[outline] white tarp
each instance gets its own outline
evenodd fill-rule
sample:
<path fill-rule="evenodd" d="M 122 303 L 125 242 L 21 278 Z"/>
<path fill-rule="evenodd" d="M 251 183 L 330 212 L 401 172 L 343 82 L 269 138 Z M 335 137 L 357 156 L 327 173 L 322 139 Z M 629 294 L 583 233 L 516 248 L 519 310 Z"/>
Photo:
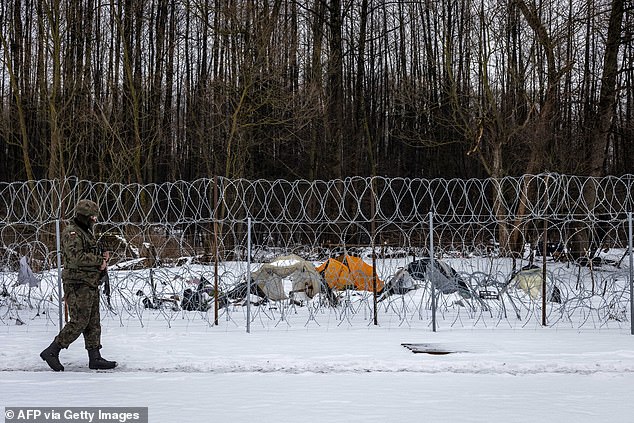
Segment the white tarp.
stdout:
<path fill-rule="evenodd" d="M 28 263 L 26 256 L 22 256 L 19 261 L 20 267 L 18 274 L 18 284 L 28 285 L 30 287 L 37 287 L 40 285 L 40 281 L 34 274 L 31 268 Z"/>
<path fill-rule="evenodd" d="M 281 256 L 277 258 L 270 263 L 262 265 L 259 269 L 252 274 L 252 279 L 265 294 L 268 299 L 274 301 L 288 299 L 289 295 L 302 294 L 311 300 L 320 290 L 320 284 L 321 278 L 313 264 L 296 255 L 293 254 L 285 256 Z"/>

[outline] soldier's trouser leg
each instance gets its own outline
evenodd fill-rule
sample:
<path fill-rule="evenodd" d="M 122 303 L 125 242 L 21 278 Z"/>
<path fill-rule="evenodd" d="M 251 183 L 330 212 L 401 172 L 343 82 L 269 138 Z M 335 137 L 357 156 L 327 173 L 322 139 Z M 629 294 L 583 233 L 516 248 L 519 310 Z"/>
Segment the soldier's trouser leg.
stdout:
<path fill-rule="evenodd" d="M 88 350 L 101 348 L 101 334 L 100 311 L 99 302 L 100 298 L 98 289 L 95 289 L 95 294 L 92 299 L 91 306 L 90 320 L 89 320 L 88 324 L 83 332 L 85 347 Z"/>
<path fill-rule="evenodd" d="M 64 284 L 65 297 L 69 310 L 70 320 L 63 328 L 55 339 L 58 345 L 65 349 L 83 333 L 85 340 L 86 348 L 94 348 L 100 345 L 100 326 L 99 303 L 99 292 L 97 288 L 92 288 L 83 284 Z"/>

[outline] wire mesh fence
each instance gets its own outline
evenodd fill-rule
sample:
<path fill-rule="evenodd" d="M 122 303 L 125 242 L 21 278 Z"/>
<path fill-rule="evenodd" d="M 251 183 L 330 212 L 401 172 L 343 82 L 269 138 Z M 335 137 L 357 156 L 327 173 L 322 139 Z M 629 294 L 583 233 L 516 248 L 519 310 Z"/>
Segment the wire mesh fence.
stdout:
<path fill-rule="evenodd" d="M 7 325 L 58 326 L 64 315 L 59 289 L 58 227 L 73 217 L 74 204 L 84 197 L 98 202 L 102 216 L 94 231 L 104 246 L 112 252 L 109 270 L 110 295 L 101 294 L 103 324 L 132 325 L 207 326 L 227 329 L 258 328 L 292 328 L 377 325 L 387 327 L 506 327 L 549 326 L 579 328 L 595 328 L 631 326 L 631 263 L 629 227 L 633 202 L 634 176 L 594 178 L 542 173 L 514 178 L 472 180 L 360 178 L 328 181 L 254 181 L 219 178 L 146 185 L 97 183 L 75 179 L 0 183 L 0 324 Z M 25 263 L 33 272 L 36 282 L 25 283 Z"/>

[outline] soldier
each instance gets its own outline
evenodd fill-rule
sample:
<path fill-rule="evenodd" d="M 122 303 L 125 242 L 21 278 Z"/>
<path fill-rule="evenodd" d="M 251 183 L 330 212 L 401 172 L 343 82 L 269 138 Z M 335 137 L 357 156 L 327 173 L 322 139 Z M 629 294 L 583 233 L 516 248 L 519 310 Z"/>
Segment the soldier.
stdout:
<path fill-rule="evenodd" d="M 112 369 L 118 364 L 114 361 L 109 361 L 102 358 L 100 353 L 101 343 L 101 331 L 99 301 L 99 285 L 101 272 L 106 271 L 109 258 L 109 252 L 102 252 L 93 234 L 93 227 L 99 213 L 98 205 L 92 201 L 83 199 L 77 203 L 74 218 L 62 233 L 62 249 L 64 260 L 62 276 L 65 298 L 69 311 L 70 319 L 55 338 L 48 348 L 41 352 L 40 357 L 55 371 L 63 371 L 64 367 L 59 360 L 59 353 L 62 348 L 67 348 L 83 333 L 85 346 L 88 352 L 90 369 Z"/>

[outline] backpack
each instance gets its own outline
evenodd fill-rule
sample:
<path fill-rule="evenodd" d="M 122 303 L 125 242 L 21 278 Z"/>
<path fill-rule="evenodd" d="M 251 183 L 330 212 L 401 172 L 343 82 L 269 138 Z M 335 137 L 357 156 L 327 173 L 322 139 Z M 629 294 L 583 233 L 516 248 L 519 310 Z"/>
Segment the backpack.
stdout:
<path fill-rule="evenodd" d="M 181 302 L 181 309 L 188 311 L 205 311 L 209 310 L 210 306 L 203 296 L 201 292 L 192 290 L 191 288 L 186 288 L 183 294 L 183 298 Z"/>

